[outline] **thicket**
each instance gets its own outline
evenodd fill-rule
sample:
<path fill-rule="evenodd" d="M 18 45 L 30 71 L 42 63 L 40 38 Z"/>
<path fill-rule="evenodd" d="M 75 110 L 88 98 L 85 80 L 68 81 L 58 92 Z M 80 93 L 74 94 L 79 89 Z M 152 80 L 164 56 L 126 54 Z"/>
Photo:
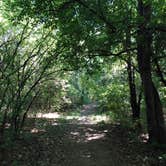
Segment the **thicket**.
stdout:
<path fill-rule="evenodd" d="M 146 124 L 150 143 L 166 144 L 166 132 L 164 120 L 166 86 L 165 47 L 165 14 L 164 0 L 157 1 L 155 0 L 119 0 L 115 1 L 105 0 L 72 0 L 64 1 L 60 0 L 52 1 L 35 0 L 35 1 L 6 0 L 1 2 L 1 6 L 0 57 L 0 115 L 1 137 L 3 137 L 4 129 L 9 128 L 14 135 L 19 134 L 29 110 L 34 109 L 52 110 L 55 111 L 67 108 L 69 104 L 82 104 L 95 101 L 99 103 L 102 111 L 109 111 L 114 118 L 119 121 L 131 122 L 140 124 L 146 114 Z"/>

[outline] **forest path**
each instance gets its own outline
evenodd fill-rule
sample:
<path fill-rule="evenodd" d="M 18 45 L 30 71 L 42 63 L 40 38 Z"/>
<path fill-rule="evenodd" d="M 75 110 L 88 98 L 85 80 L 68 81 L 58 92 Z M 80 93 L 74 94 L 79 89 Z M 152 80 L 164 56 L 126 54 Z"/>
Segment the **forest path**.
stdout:
<path fill-rule="evenodd" d="M 95 116 L 96 106 L 95 104 L 89 104 L 83 106 L 81 110 L 79 115 L 61 117 L 57 114 L 52 114 L 35 119 L 29 119 L 29 123 L 34 123 L 33 129 L 32 126 L 27 128 L 27 131 L 22 139 L 16 141 L 15 145 L 10 153 L 9 159 L 2 164 L 4 166 L 152 166 L 153 160 L 151 164 L 148 164 L 148 155 L 150 151 L 142 151 L 143 144 L 141 145 L 135 142 L 131 142 L 123 128 L 119 125 L 107 124 L 103 122 L 106 117 Z M 97 122 L 102 121 L 99 123 Z"/>

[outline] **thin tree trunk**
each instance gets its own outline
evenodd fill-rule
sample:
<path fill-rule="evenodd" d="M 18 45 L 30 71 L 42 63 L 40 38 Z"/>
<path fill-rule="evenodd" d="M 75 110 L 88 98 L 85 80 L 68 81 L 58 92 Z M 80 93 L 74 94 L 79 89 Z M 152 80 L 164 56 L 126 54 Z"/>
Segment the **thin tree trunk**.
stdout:
<path fill-rule="evenodd" d="M 156 70 L 157 76 L 161 77 L 160 78 L 161 83 L 162 82 L 165 87 L 166 87 L 166 79 L 165 81 L 164 76 L 159 64 L 157 60 L 155 60 Z"/>
<path fill-rule="evenodd" d="M 134 73 L 135 75 L 134 70 L 131 65 L 131 58 L 128 59 L 128 64 L 126 65 L 128 65 L 127 69 L 128 73 L 128 78 L 130 93 L 130 102 L 132 113 L 132 115 L 133 121 L 138 120 L 140 117 L 140 108 L 139 104 L 141 104 L 137 102 L 137 95 L 135 82 Z"/>
<path fill-rule="evenodd" d="M 4 143 L 3 142 L 4 133 L 6 121 L 7 119 L 7 108 L 4 113 L 2 123 L 0 127 L 0 144 Z"/>
<path fill-rule="evenodd" d="M 135 122 L 135 121 L 140 119 L 140 105 L 138 104 L 141 104 L 137 102 L 137 96 L 135 80 L 135 74 L 134 69 L 132 65 L 132 61 L 131 52 L 129 51 L 127 51 L 128 56 L 127 65 L 128 80 L 130 92 L 130 103 L 131 107 L 132 115 L 133 122 Z M 126 31 L 126 42 L 125 44 L 126 50 L 130 49 L 131 45 L 131 34 L 129 26 L 128 29 Z"/>

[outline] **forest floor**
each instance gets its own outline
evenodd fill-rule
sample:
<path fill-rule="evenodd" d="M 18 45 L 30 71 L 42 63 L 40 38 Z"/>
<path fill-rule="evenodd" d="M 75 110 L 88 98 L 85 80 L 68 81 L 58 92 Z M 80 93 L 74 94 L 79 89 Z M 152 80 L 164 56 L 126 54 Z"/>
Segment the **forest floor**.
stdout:
<path fill-rule="evenodd" d="M 67 115 L 69 114 L 63 115 L 63 116 L 57 113 L 38 114 L 36 118 L 29 117 L 27 125 L 25 129 L 24 136 L 18 140 L 14 142 L 14 146 L 5 149 L 1 154 L 1 160 L 0 166 L 165 166 L 164 161 L 160 160 L 161 150 L 154 149 L 138 139 L 133 139 L 131 132 L 118 124 L 111 124 L 103 122 L 108 120 L 106 116 L 100 116 L 95 114 L 96 108 L 95 104 L 90 104 L 83 106 L 79 114 Z"/>

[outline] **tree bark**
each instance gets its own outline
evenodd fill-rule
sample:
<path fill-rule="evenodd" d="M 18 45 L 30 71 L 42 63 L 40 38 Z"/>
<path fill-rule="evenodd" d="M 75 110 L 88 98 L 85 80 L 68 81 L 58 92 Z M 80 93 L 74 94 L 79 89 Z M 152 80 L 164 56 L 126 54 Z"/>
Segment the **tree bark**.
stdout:
<path fill-rule="evenodd" d="M 138 12 L 140 18 L 141 16 L 143 20 L 140 24 L 139 22 L 137 37 L 137 56 L 138 64 L 142 81 L 144 91 L 146 107 L 147 120 L 147 124 L 149 136 L 149 142 L 151 143 L 155 143 L 166 144 L 166 131 L 164 121 L 163 112 L 161 103 L 159 95 L 157 89 L 156 89 L 152 80 L 151 67 L 151 60 L 153 52 L 152 51 L 152 33 L 147 27 L 150 21 L 151 17 L 151 5 L 150 1 L 144 4 L 142 0 L 138 0 Z"/>
<path fill-rule="evenodd" d="M 130 103 L 131 107 L 132 115 L 133 122 L 135 122 L 140 119 L 140 103 L 141 102 L 137 101 L 137 94 L 135 80 L 135 73 L 134 69 L 132 65 L 132 61 L 131 52 L 129 51 L 127 51 L 128 56 L 127 65 L 128 80 L 130 93 Z M 128 50 L 130 49 L 131 45 L 131 30 L 129 26 L 126 31 L 126 36 L 125 49 Z"/>
<path fill-rule="evenodd" d="M 160 81 L 162 82 L 165 87 L 166 87 L 166 79 L 165 81 L 164 76 L 159 64 L 156 58 L 155 62 L 156 68 L 156 73 L 159 78 L 160 76 Z"/>
<path fill-rule="evenodd" d="M 138 102 L 137 101 L 137 95 L 135 82 L 134 73 L 135 75 L 134 70 L 131 65 L 131 58 L 129 58 L 128 61 L 127 68 L 128 74 L 128 78 L 130 93 L 130 102 L 132 113 L 132 115 L 133 121 L 141 119 L 140 118 L 140 107 Z"/>

